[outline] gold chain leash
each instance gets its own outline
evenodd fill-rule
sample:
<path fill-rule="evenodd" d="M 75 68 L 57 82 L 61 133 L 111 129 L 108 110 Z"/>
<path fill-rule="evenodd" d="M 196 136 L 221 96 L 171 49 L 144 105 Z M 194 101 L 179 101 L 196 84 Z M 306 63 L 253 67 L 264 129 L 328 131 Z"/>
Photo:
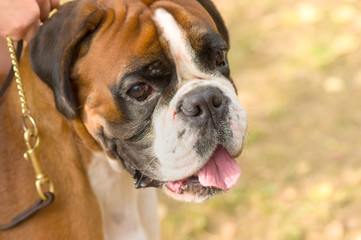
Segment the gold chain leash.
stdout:
<path fill-rule="evenodd" d="M 44 185 L 48 185 L 49 191 L 54 194 L 54 186 L 51 180 L 44 172 L 38 157 L 39 155 L 39 148 L 40 138 L 38 134 L 38 129 L 36 125 L 35 121 L 31 115 L 28 107 L 26 98 L 18 66 L 18 62 L 16 56 L 14 47 L 13 42 L 10 36 L 7 36 L 6 39 L 9 50 L 13 68 L 16 80 L 18 93 L 19 94 L 22 112 L 22 124 L 24 131 L 24 138 L 27 148 L 27 150 L 24 155 L 24 159 L 31 160 L 34 171 L 35 171 L 36 179 L 35 183 L 38 194 L 43 201 L 47 200 L 47 196 L 44 194 L 43 187 Z M 27 126 L 27 122 L 31 124 L 30 128 Z"/>

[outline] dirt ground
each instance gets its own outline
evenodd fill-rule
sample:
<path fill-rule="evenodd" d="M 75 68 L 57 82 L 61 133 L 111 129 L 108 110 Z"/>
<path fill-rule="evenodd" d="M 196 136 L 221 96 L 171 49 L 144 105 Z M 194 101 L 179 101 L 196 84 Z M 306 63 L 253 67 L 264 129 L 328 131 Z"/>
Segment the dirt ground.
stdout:
<path fill-rule="evenodd" d="M 248 113 L 248 134 L 244 152 L 238 160 L 243 172 L 238 185 L 227 193 L 201 204 L 190 204 L 173 201 L 160 193 L 161 204 L 159 210 L 162 220 L 162 239 L 183 240 L 210 240 L 214 239 L 239 240 L 361 240 L 361 110 L 361 2 L 357 0 L 224 0 L 215 0 L 216 4 L 220 9 L 230 31 L 231 41 L 230 62 L 233 78 L 239 88 L 239 98 Z"/>

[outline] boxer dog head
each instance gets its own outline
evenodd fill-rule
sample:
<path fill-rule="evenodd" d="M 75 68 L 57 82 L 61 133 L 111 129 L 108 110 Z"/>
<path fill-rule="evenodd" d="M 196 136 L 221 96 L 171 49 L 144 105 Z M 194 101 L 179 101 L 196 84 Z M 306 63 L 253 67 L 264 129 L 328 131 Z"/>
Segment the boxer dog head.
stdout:
<path fill-rule="evenodd" d="M 227 61 L 228 41 L 228 33 L 218 12 L 209 0 L 167 0 L 97 1 L 84 0 L 67 3 L 49 20 L 43 25 L 30 45 L 30 57 L 34 71 L 53 91 L 57 109 L 68 119 L 80 119 L 91 136 L 105 153 L 112 164 L 122 165 L 134 178 L 136 187 L 158 186 L 175 198 L 187 201 L 202 201 L 220 192 L 230 189 L 236 182 L 241 172 L 234 159 L 241 153 L 246 129 L 246 115 L 238 100 L 235 87 L 231 80 Z"/>

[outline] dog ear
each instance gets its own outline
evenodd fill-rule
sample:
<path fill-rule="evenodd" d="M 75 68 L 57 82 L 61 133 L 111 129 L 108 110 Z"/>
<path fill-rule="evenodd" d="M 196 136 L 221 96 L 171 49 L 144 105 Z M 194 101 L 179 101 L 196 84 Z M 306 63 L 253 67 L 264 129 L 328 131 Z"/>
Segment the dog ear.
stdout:
<path fill-rule="evenodd" d="M 29 55 L 32 67 L 35 72 L 54 92 L 55 103 L 58 110 L 60 112 L 69 119 L 75 119 L 77 116 L 77 103 L 74 97 L 70 81 L 70 74 L 71 68 L 75 61 L 79 51 L 82 47 L 84 40 L 88 38 L 97 28 L 101 24 L 105 11 L 97 7 L 89 1 L 74 1 L 66 4 L 61 7 L 58 12 L 54 15 L 42 25 L 36 35 L 30 43 L 29 48 Z"/>
<path fill-rule="evenodd" d="M 228 31 L 220 14 L 214 4 L 211 0 L 197 0 L 207 11 L 213 19 L 217 27 L 217 28 L 223 39 L 229 46 L 229 38 Z"/>

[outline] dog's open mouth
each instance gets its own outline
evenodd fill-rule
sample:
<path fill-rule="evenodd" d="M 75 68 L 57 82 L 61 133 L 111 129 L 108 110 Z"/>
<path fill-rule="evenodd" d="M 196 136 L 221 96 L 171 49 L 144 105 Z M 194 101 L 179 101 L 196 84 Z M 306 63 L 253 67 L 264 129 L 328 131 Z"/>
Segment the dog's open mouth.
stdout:
<path fill-rule="evenodd" d="M 241 171 L 235 160 L 223 147 L 219 145 L 216 149 L 211 157 L 205 165 L 195 174 L 190 177 L 180 180 L 176 181 L 172 181 L 165 183 L 166 187 L 173 192 L 178 194 L 182 194 L 187 192 L 192 193 L 210 192 L 215 193 L 216 191 L 227 190 L 231 189 L 236 183 L 241 174 Z"/>
<path fill-rule="evenodd" d="M 241 174 L 241 170 L 237 164 L 235 159 L 231 156 L 223 146 L 218 145 L 210 158 L 204 166 L 196 173 L 189 177 L 175 181 L 160 182 L 143 174 L 141 174 L 137 169 L 133 177 L 135 181 L 136 188 L 153 187 L 162 187 L 167 192 L 176 197 L 175 195 L 181 196 L 185 195 L 189 195 L 208 198 L 217 193 L 231 189 L 235 185 Z"/>

